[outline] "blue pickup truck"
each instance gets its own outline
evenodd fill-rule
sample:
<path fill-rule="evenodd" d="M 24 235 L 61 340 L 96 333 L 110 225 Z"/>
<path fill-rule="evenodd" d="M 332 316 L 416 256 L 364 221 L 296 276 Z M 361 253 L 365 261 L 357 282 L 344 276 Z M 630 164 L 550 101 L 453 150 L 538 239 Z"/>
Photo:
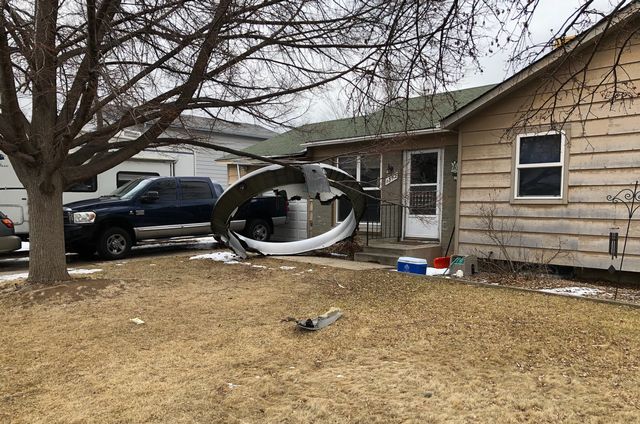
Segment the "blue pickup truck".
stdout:
<path fill-rule="evenodd" d="M 126 257 L 133 245 L 142 240 L 211 234 L 211 216 L 213 207 L 223 191 L 221 185 L 206 177 L 153 177 L 132 180 L 109 195 L 64 205 L 65 242 L 67 250 L 91 257 L 97 250 L 100 258 L 114 260 Z M 261 197 L 252 199 L 240 207 L 232 219 L 230 227 L 250 237 L 262 240 L 268 240 L 274 226 L 286 222 L 287 205 L 285 192 L 284 196 Z"/>

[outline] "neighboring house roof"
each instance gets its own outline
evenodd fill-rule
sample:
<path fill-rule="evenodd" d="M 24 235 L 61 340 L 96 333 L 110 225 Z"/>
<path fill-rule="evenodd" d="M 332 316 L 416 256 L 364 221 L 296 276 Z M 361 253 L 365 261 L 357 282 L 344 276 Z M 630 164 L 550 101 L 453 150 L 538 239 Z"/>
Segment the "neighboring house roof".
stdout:
<path fill-rule="evenodd" d="M 257 125 L 232 122 L 207 116 L 201 116 L 184 113 L 177 117 L 169 127 L 172 130 L 177 130 L 196 131 L 209 134 L 217 134 L 256 139 L 256 142 L 270 138 L 279 133 Z M 104 117 L 109 121 L 114 121 L 120 118 L 122 113 L 116 106 L 107 106 L 102 111 Z M 130 133 L 132 137 L 137 137 L 141 131 L 153 124 L 153 122 L 146 122 L 148 123 L 139 124 L 128 127 L 123 130 L 126 133 Z M 91 122 L 90 127 L 95 127 L 95 123 Z"/>
<path fill-rule="evenodd" d="M 273 137 L 260 143 L 242 150 L 254 154 L 272 158 L 304 155 L 307 146 L 329 143 L 344 143 L 371 138 L 382 138 L 424 130 L 427 131 L 439 129 L 439 121 L 493 87 L 494 85 L 484 86 L 413 98 L 384 108 L 369 115 L 328 121 L 304 125 Z M 220 161 L 234 161 L 239 158 L 233 155 L 224 156 Z"/>
<path fill-rule="evenodd" d="M 640 2 L 634 1 L 617 12 L 604 18 L 593 26 L 559 48 L 553 50 L 538 60 L 491 89 L 443 119 L 441 123 L 443 128 L 452 128 L 475 112 L 491 104 L 525 84 L 529 82 L 551 66 L 561 63 L 573 53 L 578 52 L 598 41 L 602 35 L 640 15 Z"/>
<path fill-rule="evenodd" d="M 226 135 L 247 137 L 259 139 L 267 139 L 277 134 L 276 132 L 254 124 L 240 123 L 231 122 L 213 118 L 186 114 L 182 114 L 171 126 L 171 128 L 180 128 L 185 127 L 192 130 L 222 134 Z"/>

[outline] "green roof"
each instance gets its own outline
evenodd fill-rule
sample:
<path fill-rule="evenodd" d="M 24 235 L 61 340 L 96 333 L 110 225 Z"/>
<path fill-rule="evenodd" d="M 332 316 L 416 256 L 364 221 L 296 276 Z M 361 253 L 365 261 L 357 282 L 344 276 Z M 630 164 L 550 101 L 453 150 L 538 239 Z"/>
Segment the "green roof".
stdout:
<path fill-rule="evenodd" d="M 271 157 L 299 156 L 305 152 L 304 143 L 345 139 L 356 137 L 365 137 L 425 129 L 436 128 L 442 119 L 464 106 L 496 85 L 483 86 L 437 94 L 412 98 L 384 108 L 369 115 L 328 121 L 304 125 L 273 137 L 242 150 L 257 155 Z M 222 160 L 232 160 L 238 157 L 234 155 L 222 157 Z"/>

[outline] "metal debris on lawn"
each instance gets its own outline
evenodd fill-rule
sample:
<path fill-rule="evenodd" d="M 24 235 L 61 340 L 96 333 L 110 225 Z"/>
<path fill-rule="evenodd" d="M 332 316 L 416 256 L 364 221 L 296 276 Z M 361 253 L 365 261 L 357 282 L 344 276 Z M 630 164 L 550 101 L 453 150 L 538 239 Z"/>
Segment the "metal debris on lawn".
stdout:
<path fill-rule="evenodd" d="M 339 319 L 343 315 L 342 311 L 338 308 L 333 307 L 326 312 L 326 313 L 315 318 L 309 318 L 305 320 L 297 320 L 297 327 L 304 330 L 316 331 L 321 329 L 333 323 Z"/>

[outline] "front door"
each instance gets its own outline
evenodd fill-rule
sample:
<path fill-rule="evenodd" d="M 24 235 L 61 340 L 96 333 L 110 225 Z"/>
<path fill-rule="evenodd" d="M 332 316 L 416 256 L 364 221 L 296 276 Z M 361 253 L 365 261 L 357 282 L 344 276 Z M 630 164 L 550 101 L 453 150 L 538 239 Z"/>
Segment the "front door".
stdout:
<path fill-rule="evenodd" d="M 409 151 L 405 153 L 405 172 L 404 196 L 405 212 L 404 235 L 408 238 L 440 239 L 441 191 L 441 150 L 424 150 L 422 151 Z"/>

